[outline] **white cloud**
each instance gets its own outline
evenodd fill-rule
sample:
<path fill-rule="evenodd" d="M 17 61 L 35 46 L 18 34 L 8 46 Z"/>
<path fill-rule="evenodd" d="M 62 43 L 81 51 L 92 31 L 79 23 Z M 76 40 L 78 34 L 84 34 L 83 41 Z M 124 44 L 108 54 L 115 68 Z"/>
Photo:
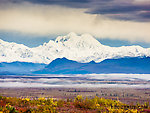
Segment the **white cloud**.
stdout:
<path fill-rule="evenodd" d="M 132 41 L 141 41 L 150 42 L 150 22 L 140 22 L 126 21 L 114 20 L 106 18 L 104 16 L 85 13 L 86 9 L 81 9 L 69 8 L 51 5 L 37 5 L 29 3 L 25 3 L 18 5 L 14 4 L 10 4 L 6 7 L 4 9 L 4 7 L 0 9 L 0 30 L 10 30 L 17 31 L 25 33 L 38 34 L 38 35 L 57 34 L 64 34 L 68 33 L 72 31 L 80 34 L 85 33 L 89 33 L 99 38 L 103 38 L 120 39 Z"/>

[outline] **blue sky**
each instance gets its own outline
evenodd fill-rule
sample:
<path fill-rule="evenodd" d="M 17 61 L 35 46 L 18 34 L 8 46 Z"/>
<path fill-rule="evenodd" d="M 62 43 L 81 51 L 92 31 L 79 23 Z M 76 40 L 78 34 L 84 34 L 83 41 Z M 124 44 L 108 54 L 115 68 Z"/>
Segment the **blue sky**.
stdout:
<path fill-rule="evenodd" d="M 78 34 L 88 33 L 92 35 L 98 39 L 101 43 L 106 45 L 118 47 L 118 46 L 131 45 L 139 45 L 143 47 L 150 47 L 150 0 L 0 0 L 0 39 L 11 42 L 11 41 L 24 44 L 30 47 L 34 47 L 55 38 L 60 35 L 65 35 L 70 32 L 74 32 Z"/>

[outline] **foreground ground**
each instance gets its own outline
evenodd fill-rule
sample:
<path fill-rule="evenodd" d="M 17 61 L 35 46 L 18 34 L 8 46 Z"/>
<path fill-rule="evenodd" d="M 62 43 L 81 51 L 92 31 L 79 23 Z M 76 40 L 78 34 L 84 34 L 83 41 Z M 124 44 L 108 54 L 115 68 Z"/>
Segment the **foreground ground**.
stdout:
<path fill-rule="evenodd" d="M 0 95 L 3 96 L 12 97 L 16 97 L 21 98 L 19 97 L 26 98 L 26 97 L 33 98 L 38 98 L 42 97 L 49 98 L 66 99 L 74 99 L 77 95 L 81 95 L 84 97 L 92 98 L 96 96 L 98 97 L 102 97 L 108 99 L 114 99 L 114 100 L 118 99 L 122 102 L 128 104 L 134 104 L 138 103 L 143 104 L 146 102 L 149 102 L 150 104 L 150 88 L 145 88 L 147 89 L 141 88 L 0 88 Z"/>
<path fill-rule="evenodd" d="M 73 99 L 69 99 L 69 98 L 66 100 L 62 99 L 44 98 L 45 97 L 37 98 L 22 98 L 10 97 L 6 97 L 0 96 L 0 113 L 142 113 L 150 113 L 150 107 L 148 102 L 146 102 L 143 104 L 139 104 L 137 103 L 136 105 L 130 104 L 125 104 L 117 100 L 108 99 L 100 98 L 96 96 L 93 98 L 85 98 L 80 95 L 79 95 Z"/>

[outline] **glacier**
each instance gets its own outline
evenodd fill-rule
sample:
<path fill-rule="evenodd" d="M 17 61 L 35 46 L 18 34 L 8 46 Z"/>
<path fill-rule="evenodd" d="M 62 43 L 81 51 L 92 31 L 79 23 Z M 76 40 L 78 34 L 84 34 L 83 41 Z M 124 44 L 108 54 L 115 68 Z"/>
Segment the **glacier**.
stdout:
<path fill-rule="evenodd" d="M 58 36 L 55 41 L 51 40 L 49 42 L 39 46 L 38 47 L 30 48 L 22 44 L 18 44 L 13 42 L 7 42 L 0 39 L 0 62 L 16 62 L 14 61 L 24 62 L 41 63 L 48 64 L 54 60 L 58 58 L 62 58 L 64 57 L 70 60 L 72 60 L 83 63 L 86 63 L 91 61 L 100 62 L 106 59 L 113 59 L 127 57 L 142 57 L 144 56 L 149 57 L 150 55 L 150 48 L 145 48 L 138 46 L 130 46 L 112 47 L 104 45 L 103 45 L 91 35 L 90 34 L 86 34 L 78 35 L 76 33 L 72 32 L 64 36 Z"/>

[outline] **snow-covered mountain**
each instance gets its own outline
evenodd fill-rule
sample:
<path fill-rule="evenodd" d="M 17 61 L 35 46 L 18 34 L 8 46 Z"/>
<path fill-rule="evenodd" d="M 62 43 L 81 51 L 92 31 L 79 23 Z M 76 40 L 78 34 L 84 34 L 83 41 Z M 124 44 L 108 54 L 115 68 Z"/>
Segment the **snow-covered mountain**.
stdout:
<path fill-rule="evenodd" d="M 55 41 L 51 40 L 49 42 L 34 48 L 30 48 L 22 44 L 11 43 L 0 40 L 0 62 L 10 62 L 17 61 L 24 62 L 43 63 L 47 64 L 54 60 L 54 59 L 59 58 L 66 57 L 67 59 L 74 60 L 80 62 L 88 62 L 92 61 L 99 62 L 103 61 L 105 59 L 109 59 L 127 57 L 149 56 L 150 56 L 150 48 L 143 48 L 139 46 L 129 46 L 115 47 L 111 47 L 103 45 L 92 36 L 89 34 L 84 34 L 80 36 L 72 32 L 65 36 L 61 36 L 57 37 Z"/>

